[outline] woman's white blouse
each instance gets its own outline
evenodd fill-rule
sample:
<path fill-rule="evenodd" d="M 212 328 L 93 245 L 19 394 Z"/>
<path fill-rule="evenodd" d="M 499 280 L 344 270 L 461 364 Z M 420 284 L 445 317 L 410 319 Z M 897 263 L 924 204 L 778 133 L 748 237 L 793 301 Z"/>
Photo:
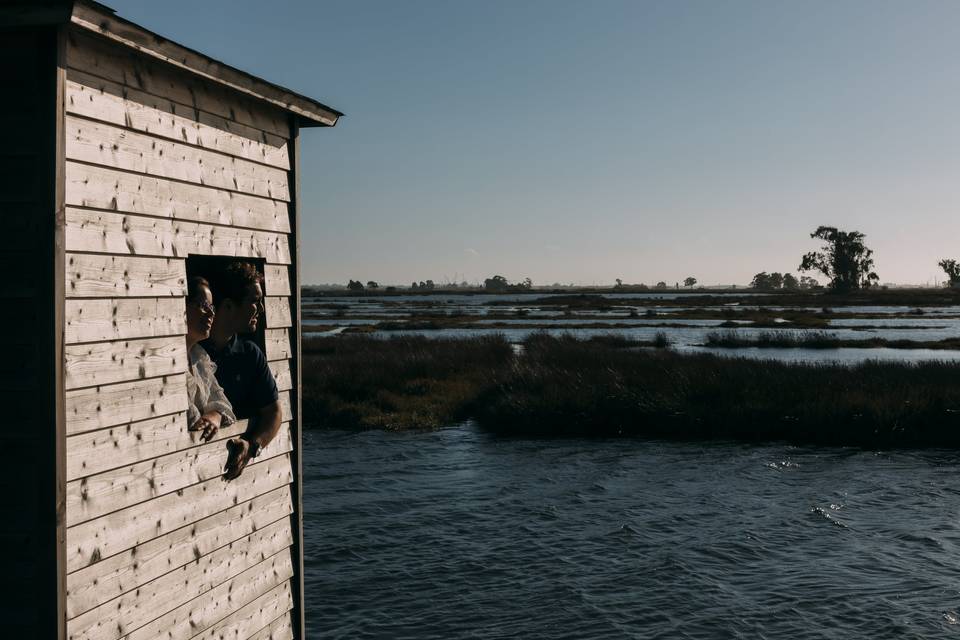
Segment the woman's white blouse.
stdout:
<path fill-rule="evenodd" d="M 188 412 L 188 426 L 192 426 L 204 414 L 211 411 L 217 411 L 222 415 L 221 428 L 237 421 L 232 408 L 215 376 L 216 366 L 202 346 L 195 344 L 188 353 L 189 367 L 187 374 L 187 389 L 189 401 Z"/>

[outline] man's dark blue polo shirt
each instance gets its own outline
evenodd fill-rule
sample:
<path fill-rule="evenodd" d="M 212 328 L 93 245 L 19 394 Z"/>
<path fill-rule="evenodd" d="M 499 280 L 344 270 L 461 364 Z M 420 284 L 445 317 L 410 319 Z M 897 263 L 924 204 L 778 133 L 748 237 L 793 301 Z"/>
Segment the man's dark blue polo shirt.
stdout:
<path fill-rule="evenodd" d="M 209 339 L 200 343 L 217 366 L 216 377 L 232 406 L 236 416 L 240 419 L 255 417 L 260 409 L 278 400 L 278 389 L 264 354 L 254 342 L 234 336 L 222 350 L 217 350 Z"/>

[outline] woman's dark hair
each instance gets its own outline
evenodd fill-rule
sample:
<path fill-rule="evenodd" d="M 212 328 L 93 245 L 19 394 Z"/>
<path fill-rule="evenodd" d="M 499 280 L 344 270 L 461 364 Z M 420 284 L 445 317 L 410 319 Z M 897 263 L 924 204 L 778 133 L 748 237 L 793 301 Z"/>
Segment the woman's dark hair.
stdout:
<path fill-rule="evenodd" d="M 210 290 L 210 284 L 204 277 L 198 276 L 193 276 L 188 278 L 187 301 L 199 300 L 200 290 L 201 287 L 206 287 Z"/>
<path fill-rule="evenodd" d="M 262 284 L 262 276 L 253 264 L 241 261 L 234 261 L 229 264 L 221 272 L 217 274 L 213 291 L 216 304 L 228 298 L 241 304 L 246 296 L 248 287 L 255 284 Z"/>

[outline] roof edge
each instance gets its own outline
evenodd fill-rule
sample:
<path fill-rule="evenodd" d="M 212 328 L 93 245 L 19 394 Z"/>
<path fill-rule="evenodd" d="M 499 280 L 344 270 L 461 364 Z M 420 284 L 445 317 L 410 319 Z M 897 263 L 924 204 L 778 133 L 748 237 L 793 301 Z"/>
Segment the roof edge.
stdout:
<path fill-rule="evenodd" d="M 117 16 L 113 10 L 101 4 L 87 0 L 76 0 L 70 20 L 72 24 L 142 53 L 234 90 L 267 102 L 292 113 L 299 117 L 301 127 L 320 126 L 334 126 L 343 114 L 317 101 L 257 77 L 164 38 L 138 25 Z"/>

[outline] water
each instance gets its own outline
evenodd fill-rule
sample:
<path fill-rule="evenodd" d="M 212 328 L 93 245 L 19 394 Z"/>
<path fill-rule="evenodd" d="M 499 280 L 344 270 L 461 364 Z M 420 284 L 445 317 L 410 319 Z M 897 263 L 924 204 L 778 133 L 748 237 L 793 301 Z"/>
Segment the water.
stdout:
<path fill-rule="evenodd" d="M 683 353 L 711 353 L 723 357 L 737 357 L 788 362 L 856 364 L 871 361 L 914 363 L 936 361 L 960 362 L 960 351 L 939 349 L 861 348 L 816 349 L 800 348 L 712 348 L 703 346 L 709 333 L 730 330 L 706 327 L 664 328 L 639 326 L 614 330 L 601 328 L 577 329 L 560 327 L 549 329 L 476 328 L 429 330 L 408 330 L 384 332 L 373 332 L 367 335 L 383 339 L 405 335 L 418 335 L 435 339 L 460 338 L 482 335 L 501 335 L 512 343 L 519 343 L 532 334 L 542 332 L 556 335 L 569 334 L 581 339 L 614 334 L 637 340 L 653 341 L 659 333 L 666 333 L 673 350 Z M 830 329 L 824 332 L 842 339 L 866 339 L 872 337 L 881 337 L 889 339 L 936 340 L 958 336 L 957 330 L 940 327 L 925 329 L 898 329 L 894 327 L 870 330 Z M 769 333 L 771 329 L 739 328 L 736 335 L 753 340 L 760 334 Z M 340 329 L 327 332 L 304 332 L 306 336 L 339 335 Z"/>
<path fill-rule="evenodd" d="M 652 341 L 661 333 L 665 334 L 673 347 L 682 352 L 707 351 L 726 357 L 743 357 L 798 362 L 836 362 L 850 364 L 871 360 L 917 362 L 936 360 L 960 361 L 960 351 L 924 349 L 760 349 L 747 347 L 735 349 L 708 349 L 702 346 L 711 332 L 735 330 L 740 337 L 753 339 L 773 329 L 744 326 L 733 329 L 719 327 L 725 320 L 682 317 L 691 307 L 661 306 L 654 309 L 635 307 L 635 317 L 630 317 L 628 307 L 617 305 L 612 310 L 578 309 L 575 317 L 565 317 L 563 308 L 539 305 L 535 299 L 554 297 L 550 294 L 531 293 L 504 296 L 492 295 L 407 295 L 385 298 L 326 297 L 306 298 L 306 302 L 338 305 L 339 309 L 308 308 L 304 310 L 303 325 L 305 335 L 338 335 L 345 329 L 390 320 L 402 322 L 419 314 L 458 314 L 469 321 L 466 325 L 427 330 L 376 331 L 368 335 L 381 338 L 402 335 L 419 335 L 435 339 L 460 338 L 497 334 L 514 343 L 520 343 L 531 334 L 540 331 L 556 335 L 568 333 L 582 339 L 613 333 L 633 340 Z M 906 306 L 863 306 L 859 307 L 833 307 L 834 312 L 870 314 L 876 317 L 826 318 L 829 326 L 819 331 L 841 339 L 860 340 L 874 338 L 893 340 L 937 341 L 960 336 L 960 306 L 918 308 L 924 313 L 912 313 L 917 308 Z M 614 298 L 659 299 L 676 306 L 691 294 L 668 292 L 604 296 Z M 731 311 L 757 310 L 755 305 L 723 305 L 723 295 L 718 295 L 716 306 L 696 308 Z M 803 332 L 809 331 L 784 322 L 777 330 Z M 766 307 L 773 312 L 791 310 L 785 307 Z M 576 328 L 587 323 L 610 326 Z M 659 315 L 652 317 L 646 315 L 651 309 Z M 664 328 L 663 323 L 676 325 Z"/>
<path fill-rule="evenodd" d="M 462 338 L 486 335 L 503 335 L 509 342 L 521 342 L 532 334 L 541 332 L 556 335 L 568 334 L 582 339 L 613 334 L 636 340 L 651 341 L 660 333 L 665 333 L 673 345 L 692 346 L 704 344 L 711 333 L 724 333 L 732 329 L 713 327 L 674 327 L 640 326 L 614 329 L 608 328 L 574 328 L 561 326 L 530 328 L 481 328 L 475 327 L 432 330 L 408 329 L 392 331 L 374 331 L 367 335 L 382 338 L 398 335 L 416 335 L 439 339 L 448 338 Z M 928 329 L 909 329 L 887 328 L 860 330 L 843 328 L 816 330 L 816 333 L 825 333 L 840 339 L 865 339 L 879 337 L 895 340 L 903 339 L 916 340 L 937 340 L 958 337 L 957 329 L 936 327 Z M 779 329 L 742 327 L 735 329 L 736 335 L 746 339 L 754 339 L 763 334 L 768 334 Z M 304 331 L 308 335 L 313 335 L 308 331 Z"/>
<path fill-rule="evenodd" d="M 560 315 L 564 306 L 540 305 L 534 301 L 562 296 L 568 297 L 575 294 L 550 294 L 536 292 L 500 295 L 488 294 L 462 295 L 401 295 L 385 297 L 321 296 L 304 296 L 305 314 L 327 316 L 340 314 L 394 317 L 425 311 L 442 313 L 455 311 L 469 315 L 485 315 L 489 313 L 509 313 L 524 309 L 545 315 Z M 591 294 L 592 297 L 608 298 L 615 309 L 610 310 L 590 309 L 576 309 L 579 315 L 622 316 L 630 307 L 643 313 L 650 307 L 661 313 L 681 313 L 695 307 L 683 306 L 684 298 L 702 297 L 705 292 L 651 292 L 628 294 Z M 830 306 L 834 313 L 847 313 L 881 315 L 910 314 L 911 318 L 921 319 L 925 316 L 960 316 L 960 305 L 914 307 L 902 305 L 872 305 L 868 306 Z M 728 312 L 755 311 L 761 307 L 757 304 L 723 303 L 724 298 L 749 296 L 761 303 L 765 293 L 705 293 L 716 300 L 716 305 L 699 305 L 694 308 Z M 817 313 L 822 307 L 763 306 L 770 311 L 803 310 Z M 645 301 L 664 301 L 672 304 L 652 307 L 629 305 L 630 300 Z M 339 309 L 312 306 L 319 305 L 336 305 Z"/>
<path fill-rule="evenodd" d="M 467 425 L 431 433 L 309 432 L 305 435 L 305 530 L 307 625 L 312 638 L 672 638 L 955 638 L 960 632 L 960 491 L 956 484 L 960 454 L 947 451 L 878 453 L 851 449 L 601 440 L 529 440 L 492 438 Z"/>

